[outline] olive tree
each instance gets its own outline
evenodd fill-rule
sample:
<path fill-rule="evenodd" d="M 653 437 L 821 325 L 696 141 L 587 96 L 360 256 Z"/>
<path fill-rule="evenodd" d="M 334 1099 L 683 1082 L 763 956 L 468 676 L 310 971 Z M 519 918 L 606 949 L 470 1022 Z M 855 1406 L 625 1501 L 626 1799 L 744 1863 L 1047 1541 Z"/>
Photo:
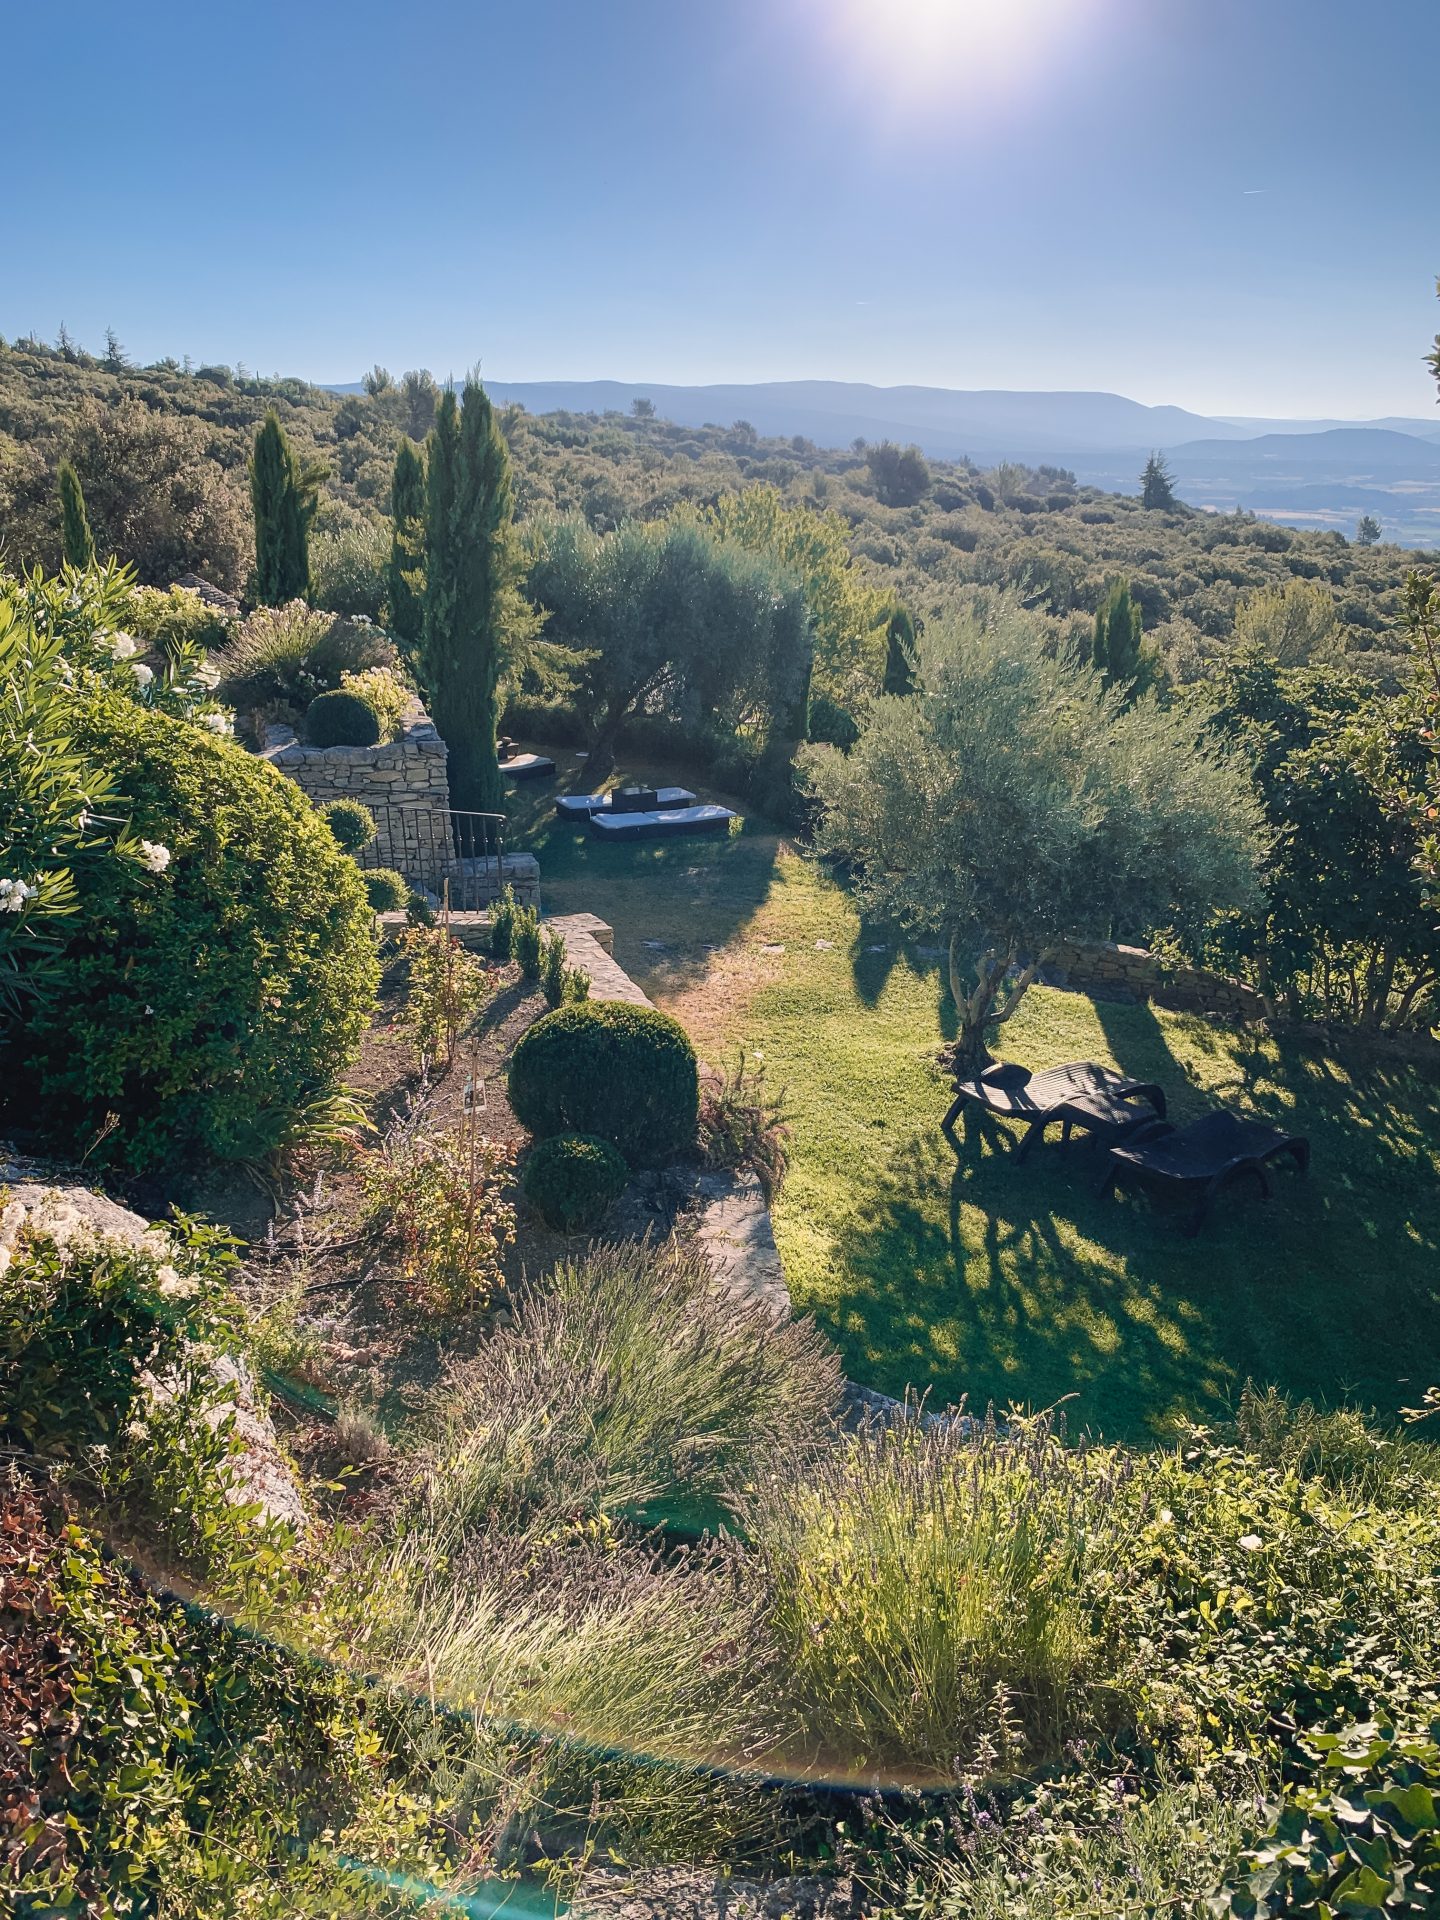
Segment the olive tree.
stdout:
<path fill-rule="evenodd" d="M 1262 843 L 1261 815 L 1245 765 L 1200 738 L 1196 721 L 1145 696 L 1128 706 L 1089 664 L 1050 644 L 1044 622 L 1004 604 L 927 631 L 918 648 L 916 693 L 874 700 L 849 754 L 825 746 L 806 749 L 802 773 L 819 807 L 819 846 L 853 863 L 862 903 L 913 930 L 947 938 L 950 984 L 959 1019 L 955 1064 L 968 1071 L 984 1065 L 995 1029 L 1011 1017 L 1048 956 L 1064 939 L 1132 936 L 1159 926 L 1197 930 L 1212 911 L 1250 905 Z"/>

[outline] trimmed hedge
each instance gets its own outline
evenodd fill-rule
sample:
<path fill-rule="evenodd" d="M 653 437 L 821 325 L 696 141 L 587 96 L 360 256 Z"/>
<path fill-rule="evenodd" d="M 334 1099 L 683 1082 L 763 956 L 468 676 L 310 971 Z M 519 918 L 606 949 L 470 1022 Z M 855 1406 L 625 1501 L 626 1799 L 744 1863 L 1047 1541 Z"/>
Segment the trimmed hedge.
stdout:
<path fill-rule="evenodd" d="M 260 1158 L 274 1148 L 312 1101 L 332 1087 L 354 1056 L 379 984 L 371 915 L 360 874 L 299 788 L 270 767 L 196 727 L 110 697 L 76 704 L 72 738 L 88 763 L 113 770 L 119 797 L 109 806 L 155 847 L 157 869 L 114 858 L 77 869 L 77 912 L 55 924 L 60 946 L 43 995 L 0 1053 L 0 1093 L 15 1121 L 93 1166 L 120 1163 L 140 1172 L 198 1161 Z"/>
<path fill-rule="evenodd" d="M 311 703 L 306 713 L 305 730 L 309 743 L 319 747 L 351 746 L 362 747 L 379 744 L 384 736 L 383 719 L 373 704 L 360 694 L 344 689 L 320 693 Z"/>
<path fill-rule="evenodd" d="M 628 1170 L 622 1154 L 607 1140 L 593 1136 L 566 1133 L 540 1141 L 530 1156 L 522 1180 L 523 1195 L 548 1226 L 566 1234 L 587 1230 L 598 1223 L 626 1185 Z"/>
<path fill-rule="evenodd" d="M 633 1167 L 659 1166 L 694 1144 L 698 1115 L 698 1069 L 694 1049 L 682 1026 L 658 1010 L 621 1003 L 588 1001 L 560 1007 L 537 1021 L 514 1048 L 509 1073 L 509 1097 L 517 1117 L 539 1140 L 563 1133 L 589 1134 L 611 1142 Z"/>

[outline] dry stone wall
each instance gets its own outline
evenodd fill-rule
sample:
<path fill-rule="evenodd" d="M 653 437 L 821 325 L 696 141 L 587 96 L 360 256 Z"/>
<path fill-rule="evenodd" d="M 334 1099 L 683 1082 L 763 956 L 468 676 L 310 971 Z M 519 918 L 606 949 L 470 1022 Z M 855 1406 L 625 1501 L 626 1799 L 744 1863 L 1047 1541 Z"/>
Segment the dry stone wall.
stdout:
<path fill-rule="evenodd" d="M 416 707 L 396 740 L 369 747 L 341 746 L 322 748 L 301 741 L 290 728 L 269 727 L 260 756 L 296 782 L 318 806 L 346 797 L 369 807 L 376 821 L 377 837 L 363 857 L 363 865 L 390 867 L 437 901 L 447 877 L 457 897 L 469 903 L 491 901 L 507 883 L 521 904 L 539 906 L 539 867 L 534 855 L 519 852 L 457 863 L 451 841 L 447 746 L 432 721 Z"/>
<path fill-rule="evenodd" d="M 1258 1021 L 1268 1016 L 1263 997 L 1243 983 L 1205 969 L 1169 964 L 1148 950 L 1114 943 L 1070 941 L 1056 948 L 1039 976 L 1050 985 L 1123 993 L 1181 1011 L 1209 1012 L 1244 1021 Z"/>
<path fill-rule="evenodd" d="M 261 756 L 298 784 L 318 806 L 342 798 L 354 799 L 371 808 L 377 819 L 376 864 L 391 867 L 412 879 L 431 871 L 448 852 L 447 814 L 450 805 L 446 745 L 428 716 L 417 712 L 394 741 L 368 747 L 340 746 L 323 748 L 303 743 L 286 727 L 268 728 Z"/>

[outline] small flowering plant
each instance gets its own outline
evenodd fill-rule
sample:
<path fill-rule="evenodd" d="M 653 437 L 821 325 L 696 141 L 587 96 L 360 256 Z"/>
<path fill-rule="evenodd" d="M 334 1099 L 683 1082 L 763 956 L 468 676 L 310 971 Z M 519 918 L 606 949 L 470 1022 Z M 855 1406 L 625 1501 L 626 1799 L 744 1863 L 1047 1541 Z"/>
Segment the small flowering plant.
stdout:
<path fill-rule="evenodd" d="M 169 847 L 135 837 L 124 819 L 109 773 L 86 762 L 72 746 L 69 704 L 72 694 L 103 691 L 198 722 L 223 737 L 231 731 L 230 716 L 214 702 L 202 655 L 190 642 L 179 643 L 156 668 L 138 659 L 140 643 L 122 624 L 134 595 L 132 575 L 112 564 L 50 577 L 0 575 L 0 1020 L 19 1011 L 24 993 L 42 987 L 47 956 L 59 946 L 59 922 L 77 910 L 76 876 L 89 861 L 117 859 L 133 864 L 136 875 L 162 879 L 171 863 Z"/>
<path fill-rule="evenodd" d="M 182 1216 L 133 1242 L 99 1233 L 67 1194 L 57 1189 L 23 1202 L 0 1191 L 0 1423 L 0 1435 L 46 1453 L 75 1454 L 115 1442 L 153 1382 L 174 1371 L 188 1351 L 229 1350 L 237 1344 L 225 1280 L 235 1256 L 230 1238 Z"/>

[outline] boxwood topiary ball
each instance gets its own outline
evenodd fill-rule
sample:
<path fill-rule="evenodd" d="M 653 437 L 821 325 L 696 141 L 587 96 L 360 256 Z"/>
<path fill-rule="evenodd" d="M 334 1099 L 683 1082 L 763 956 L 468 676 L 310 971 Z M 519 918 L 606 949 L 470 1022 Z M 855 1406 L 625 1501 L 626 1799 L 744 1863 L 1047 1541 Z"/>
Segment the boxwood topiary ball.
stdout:
<path fill-rule="evenodd" d="M 516 1116 L 539 1139 L 567 1132 L 593 1135 L 614 1144 L 632 1167 L 657 1167 L 694 1144 L 698 1115 L 698 1070 L 694 1049 L 682 1026 L 659 1010 L 622 1003 L 589 1001 L 560 1007 L 535 1023 L 516 1046 L 509 1069 L 509 1096 Z"/>
<path fill-rule="evenodd" d="M 322 806 L 320 811 L 340 848 L 348 854 L 356 854 L 375 839 L 377 830 L 374 818 L 367 807 L 355 800 L 341 798 Z"/>
<path fill-rule="evenodd" d="M 320 693 L 311 703 L 306 713 L 305 728 L 308 741 L 318 747 L 351 746 L 364 747 L 378 744 L 383 738 L 383 720 L 371 703 L 356 693 L 342 689 Z"/>
<path fill-rule="evenodd" d="M 401 911 L 410 897 L 410 888 L 403 876 L 393 869 L 377 868 L 362 871 L 362 878 L 372 911 L 378 914 Z"/>
<path fill-rule="evenodd" d="M 624 1158 L 609 1141 L 594 1136 L 566 1133 L 540 1141 L 530 1156 L 522 1180 L 523 1194 L 547 1225 L 567 1234 L 595 1227 L 624 1188 L 628 1173 Z"/>

